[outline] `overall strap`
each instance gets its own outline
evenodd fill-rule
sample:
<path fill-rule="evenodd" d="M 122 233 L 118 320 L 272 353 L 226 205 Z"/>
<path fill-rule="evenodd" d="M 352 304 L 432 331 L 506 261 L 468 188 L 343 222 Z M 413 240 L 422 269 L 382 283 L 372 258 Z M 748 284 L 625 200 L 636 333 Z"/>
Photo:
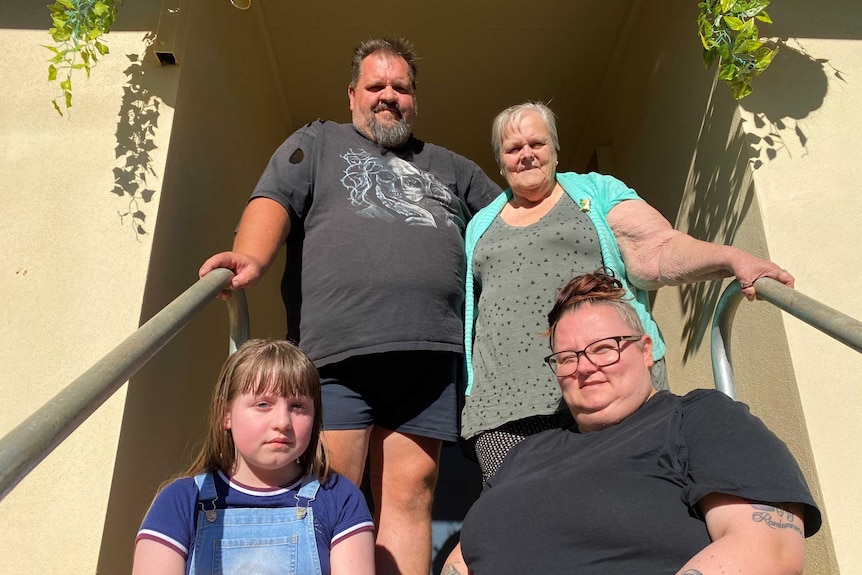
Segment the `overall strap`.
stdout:
<path fill-rule="evenodd" d="M 214 480 L 213 472 L 206 472 L 193 477 L 199 491 L 199 501 L 211 501 L 217 497 Z"/>
<path fill-rule="evenodd" d="M 208 523 L 214 522 L 217 516 L 216 507 L 216 503 L 218 496 L 215 488 L 214 477 L 214 472 L 209 472 L 197 475 L 194 479 L 199 491 L 198 504 L 199 509 L 203 512 Z"/>
<path fill-rule="evenodd" d="M 312 476 L 307 476 L 304 480 L 298 492 L 295 496 L 297 503 L 296 510 L 297 518 L 301 519 L 305 517 L 307 512 L 310 508 L 311 501 L 315 499 L 320 486 L 319 481 Z"/>

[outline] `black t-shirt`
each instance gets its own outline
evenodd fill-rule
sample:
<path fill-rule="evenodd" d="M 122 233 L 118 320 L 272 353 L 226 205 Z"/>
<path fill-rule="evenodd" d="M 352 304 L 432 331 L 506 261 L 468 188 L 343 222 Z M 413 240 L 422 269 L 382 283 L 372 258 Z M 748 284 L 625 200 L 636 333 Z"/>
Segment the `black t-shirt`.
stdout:
<path fill-rule="evenodd" d="M 290 213 L 291 227 L 282 292 L 288 316 L 288 338 L 298 342 L 319 367 L 356 355 L 405 350 L 462 351 L 464 282 L 463 232 L 470 217 L 501 192 L 476 164 L 448 150 L 412 138 L 403 149 L 393 151 L 379 147 L 348 124 L 316 121 L 295 132 L 275 152 L 251 197 L 267 197 L 280 203 Z"/>
<path fill-rule="evenodd" d="M 462 549 L 467 565 L 479 575 L 501 575 L 526 573 L 595 575 L 632 574 L 673 574 L 711 541 L 696 504 L 709 493 L 723 493 L 766 503 L 801 503 L 806 507 L 804 516 L 806 536 L 814 535 L 822 521 L 799 467 L 786 445 L 743 405 L 714 390 L 696 390 L 683 397 L 660 391 L 635 413 L 617 425 L 581 435 L 576 429 L 552 430 L 531 437 L 514 448 L 465 519 L 461 535 Z"/>

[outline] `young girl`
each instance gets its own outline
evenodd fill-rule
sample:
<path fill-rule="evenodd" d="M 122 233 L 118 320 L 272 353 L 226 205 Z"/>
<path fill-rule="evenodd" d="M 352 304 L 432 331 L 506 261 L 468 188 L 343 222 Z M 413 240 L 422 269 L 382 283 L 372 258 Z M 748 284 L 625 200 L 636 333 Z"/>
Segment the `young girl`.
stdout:
<path fill-rule="evenodd" d="M 225 362 L 212 398 L 208 438 L 185 476 L 168 484 L 155 498 L 136 538 L 133 574 L 261 574 L 374 575 L 373 521 L 362 494 L 350 481 L 329 471 L 324 447 L 319 438 L 322 421 L 320 383 L 315 366 L 297 347 L 284 341 L 250 340 Z"/>

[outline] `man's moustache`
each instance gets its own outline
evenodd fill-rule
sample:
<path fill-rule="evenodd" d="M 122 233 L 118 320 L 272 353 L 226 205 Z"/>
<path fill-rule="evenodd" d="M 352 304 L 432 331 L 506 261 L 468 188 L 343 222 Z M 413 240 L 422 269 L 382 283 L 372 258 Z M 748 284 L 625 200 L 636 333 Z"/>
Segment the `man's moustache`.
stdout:
<path fill-rule="evenodd" d="M 374 114 L 375 113 L 388 110 L 397 112 L 400 115 L 402 115 L 400 108 L 397 104 L 391 105 L 384 103 L 379 103 L 373 110 Z"/>

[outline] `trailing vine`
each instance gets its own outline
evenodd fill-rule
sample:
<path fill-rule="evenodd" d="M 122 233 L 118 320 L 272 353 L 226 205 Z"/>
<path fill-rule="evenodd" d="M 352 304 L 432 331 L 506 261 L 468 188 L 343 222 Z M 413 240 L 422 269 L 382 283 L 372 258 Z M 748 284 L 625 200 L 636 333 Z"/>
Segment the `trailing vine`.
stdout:
<path fill-rule="evenodd" d="M 63 110 L 72 107 L 72 73 L 77 70 L 85 70 L 88 79 L 100 56 L 108 55 L 109 49 L 101 37 L 109 32 L 116 16 L 117 9 L 123 0 L 56 0 L 55 3 L 47 6 L 51 14 L 53 26 L 48 30 L 56 46 L 45 45 L 53 54 L 48 67 L 48 81 L 58 81 L 62 94 L 53 99 L 52 103 L 56 111 L 63 117 Z M 58 99 L 63 103 L 62 109 Z"/>
<path fill-rule="evenodd" d="M 770 4 L 769 0 L 704 0 L 698 4 L 700 11 L 697 21 L 698 30 L 704 50 L 703 59 L 708 70 L 717 59 L 719 70 L 718 77 L 729 85 L 735 99 L 739 100 L 752 92 L 752 79 L 763 72 L 770 64 L 778 50 L 776 43 L 760 37 L 756 22 L 773 23 L 765 9 Z"/>

